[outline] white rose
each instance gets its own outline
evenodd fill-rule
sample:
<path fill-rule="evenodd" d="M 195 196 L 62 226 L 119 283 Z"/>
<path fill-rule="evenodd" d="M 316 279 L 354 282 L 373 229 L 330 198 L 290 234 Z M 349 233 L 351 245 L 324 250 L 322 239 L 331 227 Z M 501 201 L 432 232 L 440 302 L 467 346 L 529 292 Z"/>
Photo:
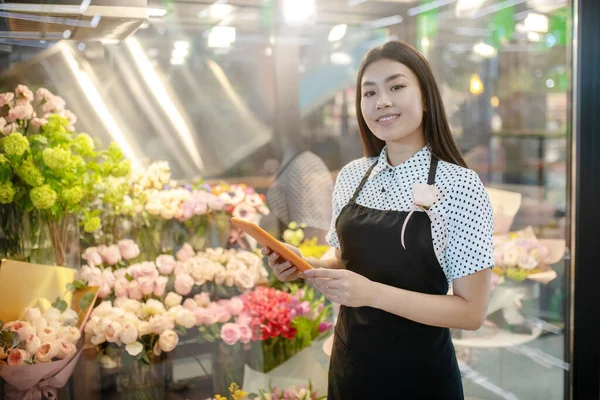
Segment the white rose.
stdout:
<path fill-rule="evenodd" d="M 123 332 L 123 327 L 118 323 L 114 321 L 109 321 L 109 322 L 105 324 L 105 331 L 104 335 L 105 335 L 107 341 L 111 343 L 116 343 L 119 341 L 122 330 Z"/>
<path fill-rule="evenodd" d="M 55 346 L 53 342 L 44 342 L 38 349 L 35 355 L 35 361 L 38 363 L 44 363 L 51 362 L 53 358 L 58 355 L 58 350 L 56 346 Z"/>
<path fill-rule="evenodd" d="M 72 309 L 68 309 L 60 315 L 59 320 L 59 322 L 63 324 L 64 325 L 76 325 L 78 320 L 78 316 L 76 312 Z"/>
<path fill-rule="evenodd" d="M 238 288 L 245 289 L 250 289 L 254 287 L 255 283 L 253 278 L 251 274 L 247 271 L 237 271 L 235 274 L 235 284 Z"/>
<path fill-rule="evenodd" d="M 60 310 L 57 309 L 53 307 L 51 307 L 44 313 L 44 317 L 48 322 L 52 321 L 59 320 L 61 314 Z"/>
<path fill-rule="evenodd" d="M 134 324 L 130 323 L 123 324 L 123 328 L 120 336 L 120 340 L 123 344 L 127 345 L 132 344 L 136 342 L 138 338 L 138 330 Z"/>
<path fill-rule="evenodd" d="M 36 354 L 37 351 L 41 345 L 41 341 L 37 336 L 33 336 L 31 340 L 27 341 L 26 342 L 25 347 L 26 345 L 26 351 L 31 354 Z M 2 359 L 1 355 L 0 354 L 0 359 Z"/>
<path fill-rule="evenodd" d="M 127 312 L 137 315 L 141 312 L 142 308 L 142 304 L 139 301 L 127 298 L 121 298 L 115 299 L 115 306 L 120 308 Z"/>
<path fill-rule="evenodd" d="M 112 309 L 112 305 L 110 301 L 103 301 L 99 306 L 95 308 L 93 312 L 93 316 L 96 316 L 102 318 L 106 316 Z"/>
<path fill-rule="evenodd" d="M 57 339 L 57 335 L 55 330 L 49 327 L 47 327 L 37 333 L 37 334 L 43 344 L 44 343 L 48 342 L 52 343 Z"/>
<path fill-rule="evenodd" d="M 175 324 L 172 316 L 166 315 L 156 315 L 151 317 L 149 322 L 150 324 L 150 329 L 152 333 L 157 334 L 162 334 L 166 330 L 170 330 L 174 329 Z"/>
<path fill-rule="evenodd" d="M 25 311 L 25 320 L 31 323 L 41 317 L 41 311 L 37 308 L 27 308 Z"/>
<path fill-rule="evenodd" d="M 421 184 L 415 184 L 413 187 L 413 202 L 418 205 L 427 208 L 431 207 L 437 199 L 438 195 L 438 190 L 433 185 Z"/>
<path fill-rule="evenodd" d="M 76 344 L 79 339 L 80 339 L 81 335 L 81 333 L 79 329 L 73 326 L 65 326 L 60 329 L 57 334 L 57 337 L 64 340 L 69 343 L 74 344 Z"/>
<path fill-rule="evenodd" d="M 48 327 L 48 323 L 43 317 L 39 317 L 32 321 L 31 325 L 36 329 L 36 332 L 41 332 L 44 328 Z"/>
<path fill-rule="evenodd" d="M 141 312 L 144 319 L 148 316 L 160 315 L 166 313 L 166 310 L 164 304 L 159 301 L 154 299 L 150 299 L 142 306 L 142 310 Z"/>
<path fill-rule="evenodd" d="M 101 334 L 95 334 L 91 339 L 91 343 L 95 345 L 99 345 L 104 343 L 106 342 L 106 338 L 105 335 Z"/>
<path fill-rule="evenodd" d="M 70 357 L 75 353 L 76 349 L 74 345 L 73 344 L 61 339 L 58 339 L 55 343 L 55 345 L 57 349 L 57 357 L 60 359 L 66 359 Z"/>
<path fill-rule="evenodd" d="M 196 321 L 193 312 L 180 306 L 179 306 L 173 315 L 175 319 L 176 324 L 188 329 L 192 328 L 196 325 Z"/>
<path fill-rule="evenodd" d="M 139 337 L 142 337 L 151 333 L 151 327 L 150 323 L 145 321 L 140 321 L 137 327 Z"/>
<path fill-rule="evenodd" d="M 180 305 L 183 299 L 181 295 L 178 294 L 173 292 L 169 292 L 165 298 L 164 303 L 167 308 L 171 308 Z"/>
<path fill-rule="evenodd" d="M 165 330 L 162 334 L 161 332 L 158 342 L 160 350 L 164 352 L 169 352 L 173 350 L 177 345 L 179 341 L 179 337 L 178 337 L 177 333 L 172 330 Z"/>
<path fill-rule="evenodd" d="M 217 285 L 223 285 L 224 281 L 225 283 L 226 276 L 224 268 L 215 274 L 214 279 L 214 283 Z"/>
<path fill-rule="evenodd" d="M 126 351 L 132 356 L 136 356 L 142 352 L 144 348 L 142 343 L 136 341 L 136 342 L 126 345 Z"/>

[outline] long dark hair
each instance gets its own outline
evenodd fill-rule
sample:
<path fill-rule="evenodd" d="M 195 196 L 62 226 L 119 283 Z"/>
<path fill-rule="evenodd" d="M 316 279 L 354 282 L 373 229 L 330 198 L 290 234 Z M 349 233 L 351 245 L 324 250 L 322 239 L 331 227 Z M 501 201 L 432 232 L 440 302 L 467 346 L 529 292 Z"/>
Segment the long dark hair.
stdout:
<path fill-rule="evenodd" d="M 369 65 L 382 59 L 388 59 L 402 63 L 414 72 L 419 81 L 420 87 L 425 103 L 426 111 L 423 115 L 423 127 L 424 139 L 430 150 L 438 159 L 464 167 L 467 166 L 452 136 L 439 90 L 431 68 L 427 60 L 417 49 L 406 43 L 398 41 L 390 41 L 381 46 L 371 49 L 364 58 L 359 69 L 356 88 L 356 111 L 359 128 L 366 156 L 373 157 L 379 156 L 386 142 L 378 138 L 370 131 L 362 114 L 361 107 L 361 85 L 364 72 Z"/>

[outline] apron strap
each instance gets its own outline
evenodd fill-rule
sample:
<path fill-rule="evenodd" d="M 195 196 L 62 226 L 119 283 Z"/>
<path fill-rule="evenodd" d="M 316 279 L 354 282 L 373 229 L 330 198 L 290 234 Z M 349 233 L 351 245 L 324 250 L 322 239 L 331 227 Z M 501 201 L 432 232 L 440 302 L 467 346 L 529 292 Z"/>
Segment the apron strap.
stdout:
<path fill-rule="evenodd" d="M 431 157 L 431 163 L 429 171 L 428 181 L 427 184 L 430 185 L 434 185 L 435 181 L 436 172 L 438 164 L 439 159 L 432 154 Z"/>
<path fill-rule="evenodd" d="M 354 193 L 352 198 L 350 199 L 349 204 L 353 204 L 356 200 L 360 193 L 360 192 L 368 179 L 372 171 L 376 165 L 377 165 L 378 161 L 375 161 L 367 171 L 363 177 L 362 180 L 359 185 L 356 189 Z"/>

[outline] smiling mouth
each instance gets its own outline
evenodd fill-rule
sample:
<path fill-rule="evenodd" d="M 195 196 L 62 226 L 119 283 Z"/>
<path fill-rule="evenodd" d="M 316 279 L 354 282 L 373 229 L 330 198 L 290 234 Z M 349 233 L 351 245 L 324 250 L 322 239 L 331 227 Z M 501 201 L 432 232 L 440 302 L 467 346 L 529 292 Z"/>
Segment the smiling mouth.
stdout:
<path fill-rule="evenodd" d="M 402 115 L 400 114 L 392 114 L 390 115 L 385 115 L 380 117 L 375 120 L 378 122 L 387 122 L 398 118 Z"/>

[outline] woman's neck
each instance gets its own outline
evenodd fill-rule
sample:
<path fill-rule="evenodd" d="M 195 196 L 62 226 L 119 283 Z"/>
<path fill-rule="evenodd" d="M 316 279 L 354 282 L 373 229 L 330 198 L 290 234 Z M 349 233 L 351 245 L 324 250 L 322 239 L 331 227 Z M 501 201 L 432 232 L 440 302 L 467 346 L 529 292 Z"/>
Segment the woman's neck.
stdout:
<path fill-rule="evenodd" d="M 386 141 L 388 162 L 392 166 L 396 166 L 404 162 L 409 159 L 418 152 L 425 146 L 425 142 L 423 134 L 412 134 L 399 140 L 395 141 Z"/>

